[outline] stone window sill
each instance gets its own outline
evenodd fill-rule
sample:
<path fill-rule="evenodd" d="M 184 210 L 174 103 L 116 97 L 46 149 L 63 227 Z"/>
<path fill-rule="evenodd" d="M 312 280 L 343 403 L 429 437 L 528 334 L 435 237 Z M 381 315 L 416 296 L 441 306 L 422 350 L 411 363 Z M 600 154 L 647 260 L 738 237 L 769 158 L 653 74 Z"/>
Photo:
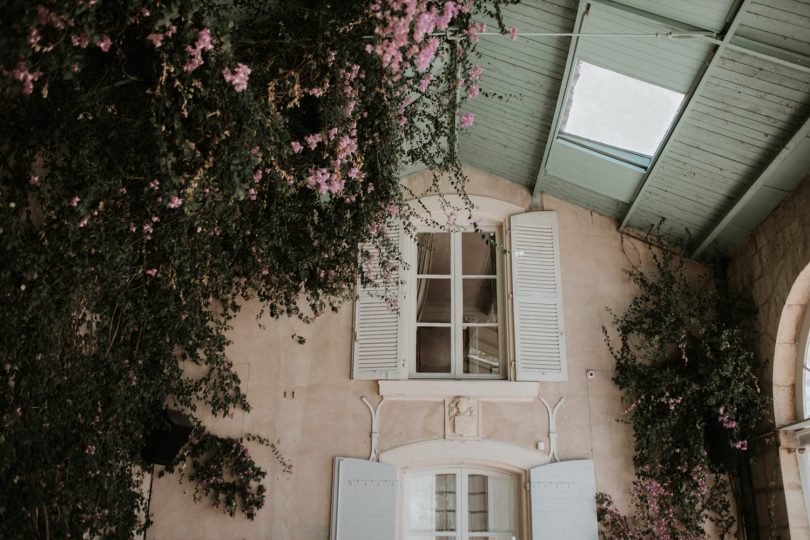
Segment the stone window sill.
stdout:
<path fill-rule="evenodd" d="M 447 398 L 461 396 L 487 401 L 535 401 L 539 393 L 539 383 L 535 382 L 467 380 L 379 380 L 379 394 L 384 398 L 390 400 L 443 401 Z"/>

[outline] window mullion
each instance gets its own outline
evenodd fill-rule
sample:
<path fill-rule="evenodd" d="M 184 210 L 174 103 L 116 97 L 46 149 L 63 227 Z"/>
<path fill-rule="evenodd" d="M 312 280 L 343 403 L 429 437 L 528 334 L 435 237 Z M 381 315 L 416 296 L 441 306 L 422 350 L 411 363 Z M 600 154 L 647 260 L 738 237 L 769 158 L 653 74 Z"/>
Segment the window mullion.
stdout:
<path fill-rule="evenodd" d="M 453 307 L 452 312 L 453 328 L 452 332 L 453 346 L 452 371 L 454 375 L 463 375 L 463 296 L 463 281 L 461 276 L 462 270 L 462 235 L 458 232 L 451 232 L 452 246 L 451 250 L 452 254 L 451 266 L 452 284 L 453 289 L 452 302 Z"/>
<path fill-rule="evenodd" d="M 459 485 L 457 501 L 458 516 L 457 523 L 457 538 L 460 540 L 467 540 L 469 531 L 468 512 L 468 492 L 469 486 L 467 469 L 460 469 L 458 476 L 458 481 Z"/>

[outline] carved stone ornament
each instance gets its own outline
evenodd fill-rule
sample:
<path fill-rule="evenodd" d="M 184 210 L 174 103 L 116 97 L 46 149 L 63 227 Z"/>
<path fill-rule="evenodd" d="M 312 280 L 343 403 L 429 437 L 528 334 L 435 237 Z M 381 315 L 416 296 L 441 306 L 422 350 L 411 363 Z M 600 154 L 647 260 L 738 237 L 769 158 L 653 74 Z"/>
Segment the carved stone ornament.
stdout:
<path fill-rule="evenodd" d="M 446 415 L 445 418 L 445 438 L 450 439 L 478 439 L 480 436 L 480 405 L 478 400 L 463 396 L 458 396 L 453 398 L 445 400 Z"/>

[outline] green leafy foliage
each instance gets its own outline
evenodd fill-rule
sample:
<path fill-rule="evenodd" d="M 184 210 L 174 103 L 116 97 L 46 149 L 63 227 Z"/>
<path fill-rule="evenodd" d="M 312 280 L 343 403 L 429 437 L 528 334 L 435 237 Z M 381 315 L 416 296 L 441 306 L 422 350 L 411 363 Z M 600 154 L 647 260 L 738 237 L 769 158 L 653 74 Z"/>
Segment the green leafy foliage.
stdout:
<path fill-rule="evenodd" d="M 372 252 L 378 269 L 399 257 L 385 235 L 387 219 L 408 217 L 398 173 L 405 162 L 421 162 L 437 175 L 430 189 L 438 192 L 438 176 L 447 174 L 461 196 L 465 181 L 454 149 L 459 131 L 473 119 L 458 113 L 459 101 L 477 95 L 480 72 L 468 59 L 475 46 L 470 38 L 483 29 L 473 18 L 499 15 L 499 1 L 435 2 L 221 2 L 213 0 L 61 1 L 4 0 L 0 28 L 0 288 L 0 418 L 0 535 L 4 538 L 73 537 L 129 537 L 141 526 L 144 436 L 158 426 L 167 403 L 199 418 L 199 411 L 220 415 L 249 407 L 227 352 L 229 327 L 243 302 L 256 298 L 270 317 L 298 317 L 308 322 L 352 297 L 355 281 L 369 278 Z M 225 439 L 198 430 L 181 473 L 196 486 L 195 496 L 252 518 L 264 500 L 264 471 L 249 457 L 247 447 L 269 444 L 261 438 Z M 358 253 L 358 243 L 370 241 L 376 248 Z M 288 468 L 276 447 L 271 447 L 282 468 Z"/>
<path fill-rule="evenodd" d="M 727 497 L 729 486 L 724 474 L 730 472 L 728 461 L 709 459 L 709 451 L 733 455 L 747 450 L 747 438 L 766 411 L 766 399 L 761 395 L 756 372 L 757 364 L 752 345 L 753 332 L 749 325 L 751 310 L 746 301 L 723 293 L 721 281 L 716 288 L 711 287 L 706 276 L 690 278 L 684 258 L 677 258 L 669 248 L 660 253 L 651 247 L 650 251 L 656 267 L 649 275 L 634 267 L 627 273 L 640 291 L 623 314 L 614 316 L 614 325 L 621 339 L 618 347 L 611 343 L 605 328 L 605 339 L 616 362 L 614 381 L 623 392 L 623 400 L 627 405 L 623 420 L 632 425 L 634 434 L 634 465 L 637 479 L 632 494 L 633 515 L 624 517 L 616 511 L 609 496 L 600 494 L 599 507 L 600 522 L 611 538 L 703 538 L 706 520 L 712 520 L 723 537 L 735 524 Z M 710 448 L 707 431 L 720 431 L 720 449 Z"/>

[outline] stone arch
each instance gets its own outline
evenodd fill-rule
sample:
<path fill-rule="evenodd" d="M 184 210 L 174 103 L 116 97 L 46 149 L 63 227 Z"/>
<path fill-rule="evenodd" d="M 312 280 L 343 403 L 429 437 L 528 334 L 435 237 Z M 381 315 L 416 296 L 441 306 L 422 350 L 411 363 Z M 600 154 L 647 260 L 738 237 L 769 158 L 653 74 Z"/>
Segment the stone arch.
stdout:
<path fill-rule="evenodd" d="M 773 378 L 774 384 L 788 385 L 795 389 L 801 379 L 802 361 L 803 351 L 798 350 L 804 338 L 802 332 L 810 299 L 810 263 L 797 276 L 791 287 L 781 313 L 777 329 L 776 342 L 773 354 Z M 801 406 L 797 399 L 798 393 L 794 392 L 774 392 L 773 402 L 775 426 L 779 427 L 801 419 L 799 417 Z"/>

